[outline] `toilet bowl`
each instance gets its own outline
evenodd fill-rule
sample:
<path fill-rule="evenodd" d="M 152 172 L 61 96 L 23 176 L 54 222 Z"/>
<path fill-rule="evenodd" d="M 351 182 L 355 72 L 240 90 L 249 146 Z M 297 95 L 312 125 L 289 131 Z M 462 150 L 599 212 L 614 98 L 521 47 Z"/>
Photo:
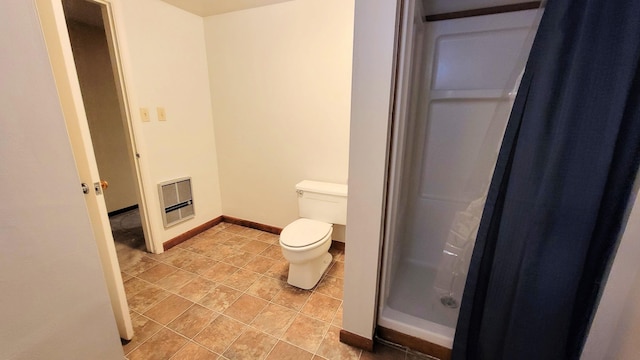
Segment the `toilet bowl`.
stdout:
<path fill-rule="evenodd" d="M 280 244 L 283 256 L 290 263 L 287 283 L 303 289 L 311 289 L 317 284 L 331 263 L 332 257 L 328 251 L 331 245 L 333 228 L 333 224 L 346 225 L 346 217 L 347 185 L 304 180 L 296 185 L 300 218 L 287 225 L 280 234 Z"/>
<path fill-rule="evenodd" d="M 283 255 L 290 264 L 287 282 L 292 285 L 304 289 L 311 289 L 316 285 L 332 261 L 332 256 L 328 251 L 331 244 L 332 224 L 310 219 L 301 218 L 286 226 L 283 230 L 280 236 L 280 243 Z"/>

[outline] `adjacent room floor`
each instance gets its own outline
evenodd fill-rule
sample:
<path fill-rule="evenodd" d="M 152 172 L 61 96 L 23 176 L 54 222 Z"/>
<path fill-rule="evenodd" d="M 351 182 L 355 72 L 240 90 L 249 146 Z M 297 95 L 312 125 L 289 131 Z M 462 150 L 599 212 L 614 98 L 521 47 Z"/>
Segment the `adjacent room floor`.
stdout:
<path fill-rule="evenodd" d="M 318 285 L 310 291 L 294 288 L 286 283 L 288 265 L 281 254 L 277 235 L 226 223 L 222 223 L 159 255 L 146 253 L 142 243 L 129 238 L 136 231 L 131 229 L 135 217 L 123 214 L 119 223 L 129 228 L 116 243 L 126 293 L 136 334 L 131 342 L 123 346 L 127 358 L 131 360 L 175 359 L 253 359 L 328 359 L 427 359 L 417 354 L 401 349 L 378 345 L 374 354 L 340 343 L 339 334 L 342 324 L 342 311 L 344 251 L 331 249 L 334 260 Z M 112 219 L 112 225 L 119 221 Z"/>

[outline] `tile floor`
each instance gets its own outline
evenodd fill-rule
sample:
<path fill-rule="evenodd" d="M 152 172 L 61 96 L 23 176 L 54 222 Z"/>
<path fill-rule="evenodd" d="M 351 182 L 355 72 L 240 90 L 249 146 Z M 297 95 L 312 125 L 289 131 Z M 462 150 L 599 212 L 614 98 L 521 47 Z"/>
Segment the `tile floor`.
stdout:
<path fill-rule="evenodd" d="M 427 359 L 411 352 L 377 344 L 374 354 L 338 342 L 342 321 L 344 251 L 330 249 L 334 259 L 329 269 L 315 288 L 308 291 L 295 288 L 286 283 L 288 265 L 281 254 L 277 235 L 226 223 L 222 223 L 159 255 L 145 253 L 139 245 L 123 242 L 116 243 L 125 288 L 136 335 L 123 348 L 128 360 L 181 359 L 266 359 L 270 360 L 341 359 Z"/>

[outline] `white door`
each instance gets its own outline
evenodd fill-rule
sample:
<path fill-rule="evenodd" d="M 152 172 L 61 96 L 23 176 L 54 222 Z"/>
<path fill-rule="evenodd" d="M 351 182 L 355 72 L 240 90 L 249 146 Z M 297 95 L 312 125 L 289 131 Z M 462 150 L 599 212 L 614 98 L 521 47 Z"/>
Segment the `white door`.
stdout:
<path fill-rule="evenodd" d="M 86 184 L 89 192 L 84 196 L 92 225 L 112 306 L 121 339 L 131 339 L 133 335 L 133 330 L 114 242 L 110 227 L 105 203 L 99 184 L 100 180 L 77 76 L 63 11 L 61 0 L 35 0 L 44 34 L 67 127 L 78 172 L 82 183 Z M 77 191 L 82 191 L 80 183 Z M 93 184 L 98 184 L 97 189 Z"/>

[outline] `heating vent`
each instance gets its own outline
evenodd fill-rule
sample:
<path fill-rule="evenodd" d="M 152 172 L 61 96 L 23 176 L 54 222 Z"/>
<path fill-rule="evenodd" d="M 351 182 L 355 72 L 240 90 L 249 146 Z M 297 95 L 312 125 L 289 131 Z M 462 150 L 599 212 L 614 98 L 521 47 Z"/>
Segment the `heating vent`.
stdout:
<path fill-rule="evenodd" d="M 164 227 L 167 228 L 181 222 L 191 218 L 195 216 L 191 186 L 191 178 L 187 177 L 159 183 L 158 186 L 163 217 Z"/>

